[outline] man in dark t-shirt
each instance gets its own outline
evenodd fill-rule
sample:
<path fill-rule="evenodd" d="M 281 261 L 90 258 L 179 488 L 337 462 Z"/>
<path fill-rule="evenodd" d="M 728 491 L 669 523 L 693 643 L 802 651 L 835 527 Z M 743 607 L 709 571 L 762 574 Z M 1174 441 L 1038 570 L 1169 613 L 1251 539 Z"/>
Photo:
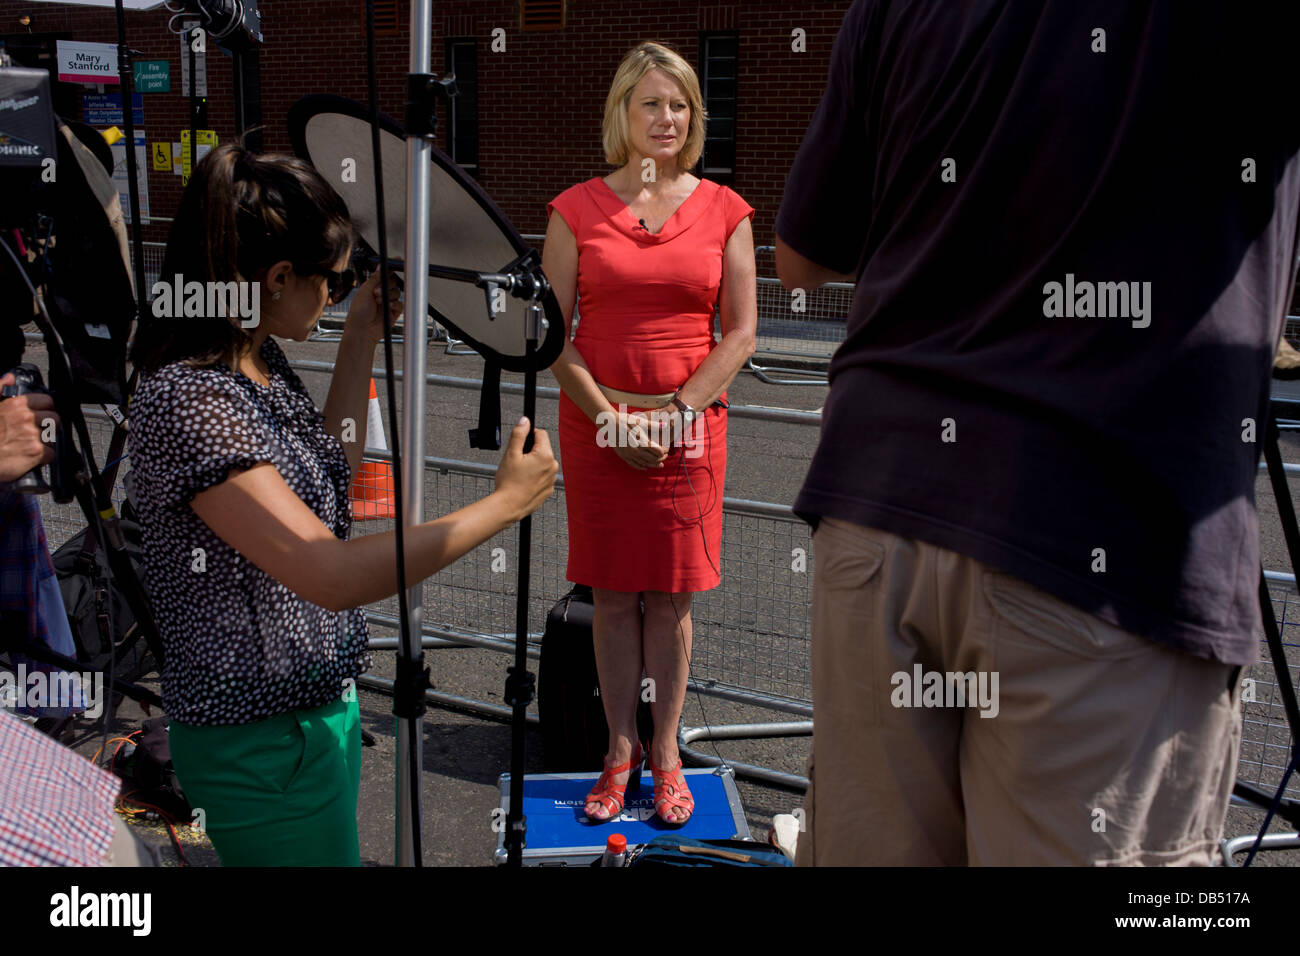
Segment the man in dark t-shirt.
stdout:
<path fill-rule="evenodd" d="M 816 527 L 813 669 L 815 737 L 799 863 L 1208 863 L 1220 837 L 1240 736 L 1239 673 L 1257 657 L 1259 549 L 1254 487 L 1273 359 L 1295 270 L 1300 182 L 1299 82 L 1289 49 L 1300 25 L 1296 4 L 1253 16 L 1224 3 L 1129 0 L 1104 4 L 856 0 L 835 42 L 826 91 L 796 157 L 777 222 L 779 275 L 791 290 L 843 277 L 857 282 L 845 341 L 833 358 L 820 443 L 794 510 Z"/>

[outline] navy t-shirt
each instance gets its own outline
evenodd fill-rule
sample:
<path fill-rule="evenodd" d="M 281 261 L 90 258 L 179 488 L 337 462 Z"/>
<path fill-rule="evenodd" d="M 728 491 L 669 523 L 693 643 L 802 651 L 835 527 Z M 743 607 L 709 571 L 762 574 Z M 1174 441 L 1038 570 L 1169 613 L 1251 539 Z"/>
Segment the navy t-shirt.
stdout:
<path fill-rule="evenodd" d="M 827 515 L 927 541 L 994 565 L 1126 629 L 1206 658 L 1249 665 L 1257 654 L 1259 549 L 1254 490 L 1273 358 L 1295 263 L 1300 184 L 1300 77 L 1293 56 L 1300 4 L 1276 5 L 1252 12 L 1227 3 L 1128 0 L 1104 4 L 856 0 L 834 44 L 828 85 L 790 173 L 775 231 L 793 250 L 825 266 L 858 276 L 844 343 L 833 357 L 821 441 L 794 510 L 811 521 Z"/>

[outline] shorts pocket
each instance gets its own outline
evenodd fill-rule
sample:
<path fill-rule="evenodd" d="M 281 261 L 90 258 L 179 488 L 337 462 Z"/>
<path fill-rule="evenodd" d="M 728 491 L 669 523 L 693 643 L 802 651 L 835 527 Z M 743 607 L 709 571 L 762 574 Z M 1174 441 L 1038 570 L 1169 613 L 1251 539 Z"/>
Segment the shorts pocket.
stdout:
<path fill-rule="evenodd" d="M 1093 660 L 1118 660 L 1160 650 L 1155 643 L 1128 632 L 1006 573 L 990 572 L 984 576 L 983 591 L 994 613 L 995 632 L 999 638 L 1022 644 L 1047 644 L 1076 657 Z"/>
<path fill-rule="evenodd" d="M 877 577 L 885 559 L 886 551 L 884 544 L 874 538 L 875 531 L 834 519 L 822 519 L 814 536 L 816 575 L 821 586 L 833 592 L 860 592 Z"/>
<path fill-rule="evenodd" d="M 815 565 L 813 606 L 812 687 L 817 709 L 818 734 L 829 734 L 832 741 L 857 733 L 859 729 L 879 725 L 883 699 L 888 701 L 889 677 L 877 672 L 876 661 L 884 636 L 880 618 L 884 602 L 882 570 L 888 551 L 879 531 L 824 518 L 814 536 Z M 828 712 L 825 701 L 837 702 Z"/>

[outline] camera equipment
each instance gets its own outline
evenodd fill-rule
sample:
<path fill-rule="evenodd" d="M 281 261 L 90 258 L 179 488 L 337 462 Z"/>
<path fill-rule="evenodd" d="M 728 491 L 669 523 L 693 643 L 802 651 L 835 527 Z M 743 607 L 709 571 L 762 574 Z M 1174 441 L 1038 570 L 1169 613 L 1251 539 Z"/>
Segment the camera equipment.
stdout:
<path fill-rule="evenodd" d="M 49 388 L 60 422 L 50 489 L 45 488 L 39 469 L 19 480 L 20 488 L 35 493 L 52 490 L 57 501 L 78 500 L 94 540 L 103 546 L 115 588 L 119 589 L 157 661 L 162 662 L 162 651 L 147 596 L 128 558 L 109 490 L 94 461 L 89 432 L 81 411 L 82 404 L 126 404 L 125 353 L 137 303 L 124 253 L 126 244 L 117 189 L 99 159 L 52 112 L 47 71 L 13 68 L 0 57 L 0 193 L 6 197 L 0 211 L 0 333 L 22 345 L 21 324 L 34 320 L 43 334 L 49 357 Z M 36 369 L 31 365 L 15 368 L 16 384 L 5 394 L 14 395 L 45 388 Z M 108 591 L 98 571 L 92 586 Z"/>
<path fill-rule="evenodd" d="M 235 50 L 249 49 L 264 41 L 261 31 L 261 16 L 256 0 L 173 0 L 165 4 L 165 8 L 178 16 L 188 13 L 197 14 L 201 19 L 204 29 L 224 48 Z"/>
<path fill-rule="evenodd" d="M 107 663 L 96 661 L 111 687 L 139 700 L 160 703 L 156 695 L 118 679 L 116 660 L 129 656 L 141 635 L 161 667 L 162 653 L 148 597 L 128 557 L 107 484 L 95 466 L 88 430 L 81 412 L 82 403 L 125 404 L 125 348 L 136 309 L 118 193 L 111 179 L 111 154 L 97 133 L 84 128 L 76 132 L 54 115 L 47 71 L 13 68 L 0 47 L 0 195 L 0 309 L 0 369 L 20 358 L 26 344 L 21 325 L 34 319 L 44 336 L 49 358 L 50 393 L 59 416 L 50 489 L 44 485 L 39 467 L 18 481 L 18 488 L 35 494 L 51 489 L 57 502 L 77 498 L 88 523 L 78 550 L 88 556 L 101 544 L 109 573 L 98 560 L 60 576 L 61 588 L 80 588 L 86 600 L 72 603 L 71 625 L 96 648 L 108 648 Z M 80 664 L 10 635 L 1 650 L 74 670 Z M 45 389 L 36 368 L 20 364 L 5 398 Z M 139 217 L 133 150 L 127 150 L 132 210 Z M 137 286 L 143 287 L 143 253 L 138 229 L 135 237 Z M 130 621 L 131 633 L 118 643 L 114 625 Z M 104 733 L 112 716 L 112 695 L 103 714 Z M 125 432 L 119 427 L 113 441 L 119 445 Z M 87 646 L 84 640 L 76 644 L 79 657 Z M 130 65 L 121 63 L 129 82 Z"/>
<path fill-rule="evenodd" d="M 49 287 L 43 303 L 66 351 L 72 369 L 67 384 L 78 404 L 125 404 L 125 353 L 136 306 L 127 264 L 122 255 L 125 239 L 117 190 L 97 157 L 52 113 L 46 72 L 0 66 L 0 144 L 13 145 L 48 128 L 53 132 L 49 148 L 41 144 L 39 151 L 24 150 L 9 163 L 0 163 L 0 234 L 14 249 L 13 259 L 0 253 L 0 302 L 6 305 L 4 324 L 15 327 L 33 319 L 32 295 L 38 286 Z M 58 223 L 76 223 L 76 228 L 56 237 Z M 52 363 L 50 388 L 60 390 L 56 365 Z"/>
<path fill-rule="evenodd" d="M 6 198 L 0 208 L 0 234 L 6 234 L 17 221 L 34 221 L 32 202 L 42 186 L 40 174 L 46 160 L 56 160 L 56 130 L 48 71 L 18 68 L 11 65 L 4 49 L 0 45 L 0 190 Z M 23 352 L 21 331 L 0 321 L 0 368 L 15 363 Z M 14 301 L 25 293 L 22 284 L 0 256 L 0 302 Z"/>
<path fill-rule="evenodd" d="M 261 152 L 260 64 L 258 48 L 264 39 L 261 30 L 261 16 L 256 0 L 168 0 L 164 7 L 174 14 L 168 25 L 172 32 L 181 32 L 176 23 L 187 15 L 197 15 L 203 29 L 232 60 L 234 114 L 236 135 L 246 139 L 245 145 L 254 152 Z M 192 142 L 196 142 L 196 128 L 200 117 L 206 117 L 206 108 L 196 94 L 196 55 L 192 45 L 188 45 L 190 61 L 190 134 Z"/>
<path fill-rule="evenodd" d="M 56 460 L 63 463 L 55 471 L 56 495 L 68 494 L 76 498 L 87 520 L 86 539 L 102 545 L 111 577 L 110 583 L 96 563 L 84 574 L 95 597 L 95 619 L 102 641 L 112 648 L 107 675 L 109 683 L 118 687 L 113 659 L 117 650 L 110 599 L 120 594 L 133 616 L 136 628 L 120 649 L 127 652 L 141 635 L 161 668 L 163 653 L 149 599 L 126 550 L 126 542 L 104 478 L 95 465 L 89 433 L 75 389 L 72 367 L 63 341 L 45 305 L 45 299 L 25 271 L 22 262 L 4 236 L 0 234 L 0 250 L 27 286 L 38 310 L 37 324 L 43 332 L 50 359 L 51 395 L 65 430 L 56 448 Z M 15 649 L 38 660 L 51 660 L 46 648 L 29 646 Z M 87 150 L 93 170 L 104 177 L 103 169 Z M 103 713 L 105 733 L 111 717 L 112 703 Z M 126 269 L 118 255 L 118 269 Z M 115 437 L 118 441 L 123 433 L 120 426 Z M 29 382 L 40 376 L 24 376 Z"/>
<path fill-rule="evenodd" d="M 39 171 L 44 161 L 55 155 L 55 127 L 48 72 L 44 70 L 24 69 L 9 66 L 6 57 L 0 52 L 0 166 Z"/>
<path fill-rule="evenodd" d="M 51 483 L 47 485 L 42 476 L 42 466 L 38 465 L 9 485 L 12 490 L 22 493 L 43 494 L 53 490 L 54 500 L 59 503 L 69 503 L 74 496 L 71 490 L 71 479 L 75 474 L 76 458 L 69 458 L 70 446 L 61 424 L 56 428 L 55 443 L 56 458 L 51 464 Z M 39 369 L 34 365 L 23 363 L 11 370 L 16 382 L 0 389 L 0 400 L 13 398 L 26 394 L 50 394 L 44 385 Z"/>

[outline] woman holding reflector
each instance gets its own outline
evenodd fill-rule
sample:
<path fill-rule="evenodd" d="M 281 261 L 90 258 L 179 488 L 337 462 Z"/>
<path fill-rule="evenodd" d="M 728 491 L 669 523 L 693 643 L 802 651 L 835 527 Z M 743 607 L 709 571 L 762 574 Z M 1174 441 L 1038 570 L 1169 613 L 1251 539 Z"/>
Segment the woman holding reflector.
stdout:
<path fill-rule="evenodd" d="M 567 578 L 594 587 L 594 637 L 601 694 L 611 733 L 604 772 L 587 799 L 586 814 L 597 822 L 618 817 L 627 787 L 637 785 L 642 757 L 648 755 L 659 819 L 674 827 L 688 821 L 694 804 L 681 771 L 677 735 L 689 670 L 692 594 L 720 584 L 722 500 L 726 455 L 725 389 L 752 353 L 757 322 L 751 207 L 730 189 L 689 174 L 703 151 L 705 118 L 697 77 L 683 58 L 660 44 L 644 42 L 623 58 L 606 99 L 602 133 L 606 160 L 619 169 L 571 187 L 552 201 L 542 263 L 567 320 L 579 297 L 581 321 L 553 369 L 562 389 L 559 430 L 565 474 L 570 549 Z M 647 754 L 636 737 L 635 708 L 644 688 L 651 702 L 656 734 Z M 715 303 L 721 318 L 721 342 L 713 334 Z"/>
<path fill-rule="evenodd" d="M 130 452 L 148 584 L 166 653 L 162 686 L 176 771 L 191 806 L 203 810 L 206 829 L 225 865 L 360 865 L 356 815 L 360 770 L 360 728 L 354 678 L 369 668 L 367 626 L 360 606 L 397 593 L 393 532 L 350 539 L 349 490 L 365 439 L 370 368 L 383 330 L 377 275 L 363 284 L 349 311 L 324 412 L 318 411 L 273 336 L 305 340 L 328 301 L 341 301 L 356 282 L 348 267 L 354 238 L 345 204 L 312 166 L 294 157 L 253 154 L 226 144 L 204 159 L 183 195 L 162 268 L 163 282 L 254 283 L 255 319 L 208 314 L 143 320 L 131 353 L 142 378 L 131 402 Z M 454 513 L 405 530 L 407 586 L 418 583 L 540 506 L 552 491 L 556 467 L 546 432 L 538 430 L 532 453 L 521 452 L 528 428 L 523 422 L 513 431 L 491 495 Z"/>

